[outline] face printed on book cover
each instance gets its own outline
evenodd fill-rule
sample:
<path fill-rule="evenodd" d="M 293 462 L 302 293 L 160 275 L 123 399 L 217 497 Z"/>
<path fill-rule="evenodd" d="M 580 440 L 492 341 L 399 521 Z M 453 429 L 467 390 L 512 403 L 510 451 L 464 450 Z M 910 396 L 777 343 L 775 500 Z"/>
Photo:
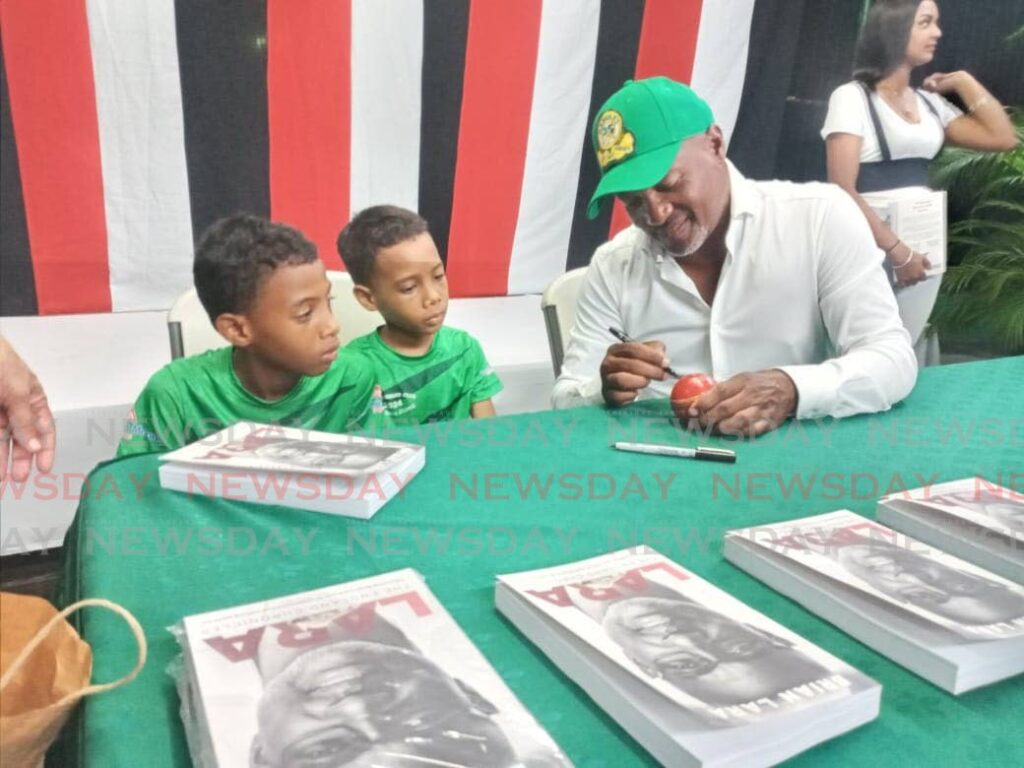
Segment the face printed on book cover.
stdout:
<path fill-rule="evenodd" d="M 352 445 L 343 443 L 290 439 L 286 440 L 270 440 L 258 445 L 252 449 L 252 454 L 267 459 L 312 469 L 341 469 L 358 470 L 365 469 L 378 463 L 397 451 L 395 447 L 371 445 Z"/>
<path fill-rule="evenodd" d="M 750 624 L 741 623 L 669 590 L 664 590 L 664 595 L 628 597 L 609 606 L 602 623 L 606 633 L 646 674 L 662 679 L 686 693 L 714 706 L 725 706 L 753 701 L 829 676 L 828 670 L 792 647 L 790 643 Z"/>
<path fill-rule="evenodd" d="M 1020 534 L 1024 534 L 1024 502 L 1015 500 L 996 493 L 990 493 L 970 491 L 966 492 L 945 494 L 927 499 L 929 503 L 963 508 L 984 515 L 1014 532 Z"/>
<path fill-rule="evenodd" d="M 851 573 L 887 595 L 964 625 L 983 625 L 1012 621 L 1024 615 L 1024 595 L 999 582 L 937 562 L 909 549 L 878 541 L 843 546 L 837 553 L 838 561 Z"/>
<path fill-rule="evenodd" d="M 262 659 L 261 669 L 274 675 L 266 683 L 258 712 L 259 731 L 253 743 L 251 763 L 255 768 L 333 768 L 340 765 L 355 768 L 422 768 L 442 766 L 472 766 L 480 768 L 510 768 L 519 764 L 509 740 L 491 716 L 496 712 L 489 702 L 420 653 L 398 630 L 379 617 L 373 633 L 358 639 L 342 637 L 298 653 L 284 649 L 285 659 Z"/>

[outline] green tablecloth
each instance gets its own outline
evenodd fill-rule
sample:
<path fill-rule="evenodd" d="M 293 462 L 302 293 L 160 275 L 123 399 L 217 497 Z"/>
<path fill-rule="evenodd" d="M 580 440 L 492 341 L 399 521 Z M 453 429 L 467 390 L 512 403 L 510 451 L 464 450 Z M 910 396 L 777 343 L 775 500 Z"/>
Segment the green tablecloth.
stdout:
<path fill-rule="evenodd" d="M 166 628 L 190 614 L 320 587 L 407 566 L 415 567 L 492 664 L 577 765 L 616 767 L 654 763 L 647 754 L 493 609 L 494 574 L 581 559 L 644 540 L 707 579 L 883 683 L 882 714 L 875 722 L 796 757 L 793 765 L 1024 765 L 1024 677 L 953 697 L 874 652 L 723 560 L 720 535 L 725 528 L 778 521 L 846 507 L 871 517 L 877 496 L 900 483 L 909 487 L 976 474 L 1020 488 L 1024 483 L 1024 357 L 924 370 L 912 397 L 889 413 L 820 423 L 798 421 L 752 443 L 706 438 L 699 442 L 736 447 L 740 461 L 730 465 L 619 453 L 607 447 L 616 438 L 694 444 L 698 440 L 671 427 L 663 403 L 611 412 L 596 407 L 433 426 L 403 433 L 428 445 L 428 467 L 369 523 L 286 509 L 188 497 L 158 488 L 155 456 L 129 458 L 102 465 L 93 472 L 67 547 L 65 598 L 104 597 L 126 605 L 144 625 L 150 645 L 150 660 L 134 684 L 86 702 L 70 733 L 78 762 L 103 768 L 189 765 L 175 690 L 166 670 L 179 648 Z M 92 612 L 82 619 L 82 631 L 95 650 L 95 680 L 113 680 L 131 664 L 133 641 L 116 618 Z"/>

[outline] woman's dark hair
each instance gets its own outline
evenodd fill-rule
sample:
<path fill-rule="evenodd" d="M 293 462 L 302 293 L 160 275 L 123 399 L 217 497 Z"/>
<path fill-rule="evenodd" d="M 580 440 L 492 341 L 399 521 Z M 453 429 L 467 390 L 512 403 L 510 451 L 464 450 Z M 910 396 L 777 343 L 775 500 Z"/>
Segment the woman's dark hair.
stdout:
<path fill-rule="evenodd" d="M 920 0 L 877 0 L 869 10 L 856 45 L 853 68 L 853 78 L 866 84 L 873 88 L 877 82 L 894 71 L 904 60 L 909 39 Z"/>

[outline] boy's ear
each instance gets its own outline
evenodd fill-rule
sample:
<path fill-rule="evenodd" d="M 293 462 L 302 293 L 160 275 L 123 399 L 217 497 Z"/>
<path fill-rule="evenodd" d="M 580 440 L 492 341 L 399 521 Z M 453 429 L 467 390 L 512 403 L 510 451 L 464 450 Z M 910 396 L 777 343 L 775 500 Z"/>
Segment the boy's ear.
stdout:
<path fill-rule="evenodd" d="M 371 289 L 365 285 L 359 284 L 355 284 L 353 288 L 353 294 L 362 307 L 371 311 L 377 311 L 378 309 Z"/>
<path fill-rule="evenodd" d="M 252 343 L 254 334 L 252 327 L 245 315 L 230 313 L 222 313 L 215 319 L 214 326 L 218 333 L 228 341 L 233 347 L 247 347 Z"/>

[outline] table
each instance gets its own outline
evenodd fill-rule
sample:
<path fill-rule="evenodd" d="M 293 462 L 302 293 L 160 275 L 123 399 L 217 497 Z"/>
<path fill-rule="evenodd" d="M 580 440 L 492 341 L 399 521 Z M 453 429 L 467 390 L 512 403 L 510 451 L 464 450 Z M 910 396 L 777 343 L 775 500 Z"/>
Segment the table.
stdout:
<path fill-rule="evenodd" d="M 1024 676 L 954 698 L 876 653 L 723 560 L 720 534 L 728 528 L 799 517 L 845 507 L 872 517 L 877 496 L 900 481 L 909 486 L 978 474 L 1024 489 L 1024 357 L 925 369 L 913 394 L 890 413 L 836 421 L 794 422 L 754 442 L 700 437 L 700 442 L 736 448 L 740 461 L 727 465 L 614 452 L 607 447 L 616 438 L 694 444 L 698 438 L 672 428 L 663 401 L 612 412 L 596 407 L 433 426 L 403 433 L 408 439 L 424 439 L 429 449 L 427 468 L 369 522 L 164 492 L 156 485 L 154 456 L 113 461 L 94 470 L 67 547 L 66 600 L 102 595 L 133 610 L 146 629 L 151 658 L 135 683 L 86 703 L 70 734 L 78 761 L 102 768 L 188 766 L 176 694 L 166 669 L 178 650 L 166 628 L 188 614 L 324 586 L 406 566 L 416 567 L 487 658 L 577 765 L 617 767 L 654 764 L 646 753 L 493 609 L 494 574 L 581 559 L 644 540 L 705 578 L 860 669 L 884 685 L 882 712 L 877 721 L 796 757 L 791 765 L 1024 765 Z M 131 663 L 134 642 L 115 618 L 88 613 L 81 628 L 95 650 L 95 680 L 113 680 Z M 218 532 L 224 545 L 216 556 L 184 537 L 203 528 Z M 474 537 L 483 542 L 480 553 L 458 543 Z M 449 551 L 441 552 L 447 533 L 454 533 Z"/>

